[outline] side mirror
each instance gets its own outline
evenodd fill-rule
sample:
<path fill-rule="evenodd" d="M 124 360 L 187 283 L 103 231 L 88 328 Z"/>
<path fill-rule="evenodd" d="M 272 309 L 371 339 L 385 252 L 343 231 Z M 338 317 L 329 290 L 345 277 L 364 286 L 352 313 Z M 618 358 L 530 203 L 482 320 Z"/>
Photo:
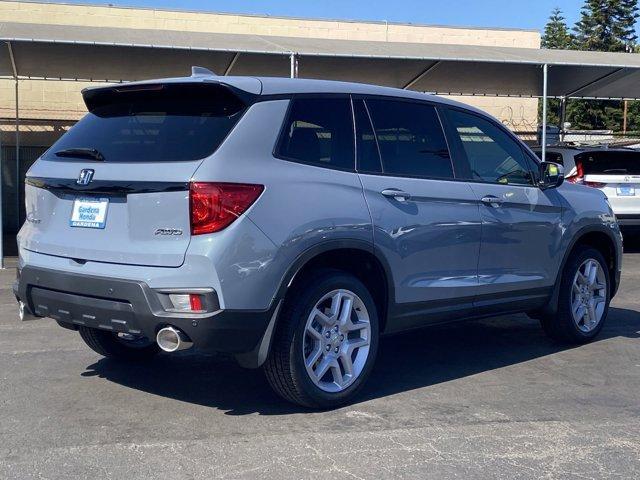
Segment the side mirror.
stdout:
<path fill-rule="evenodd" d="M 539 186 L 541 189 L 556 188 L 560 186 L 564 181 L 564 167 L 559 164 L 551 162 L 542 162 L 540 165 L 540 177 Z"/>

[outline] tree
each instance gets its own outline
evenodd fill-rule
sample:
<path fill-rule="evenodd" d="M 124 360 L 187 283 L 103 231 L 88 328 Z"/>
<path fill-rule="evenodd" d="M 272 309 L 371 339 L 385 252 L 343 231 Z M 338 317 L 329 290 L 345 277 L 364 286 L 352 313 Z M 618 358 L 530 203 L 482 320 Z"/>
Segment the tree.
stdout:
<path fill-rule="evenodd" d="M 549 49 L 568 49 L 572 47 L 573 40 L 568 28 L 564 17 L 560 8 L 556 7 L 552 12 L 545 27 L 544 33 L 542 37 L 542 47 Z M 547 119 L 550 124 L 559 124 L 560 118 L 559 112 L 561 104 L 559 100 L 552 99 L 548 101 L 548 108 Z M 542 115 L 542 105 L 539 105 L 539 114 Z"/>
<path fill-rule="evenodd" d="M 635 49 L 635 43 L 638 37 L 635 32 L 635 24 L 638 17 L 638 0 L 586 0 L 581 10 L 581 17 L 574 27 L 574 48 L 581 50 L 617 52 L 631 51 Z M 621 129 L 622 102 L 575 100 L 567 103 L 567 119 L 577 128 Z"/>
<path fill-rule="evenodd" d="M 637 38 L 635 31 L 635 23 L 638 16 L 637 0 L 586 0 L 581 10 L 581 18 L 574 28 L 577 47 L 582 50 L 620 52 L 628 51 L 634 45 Z"/>
<path fill-rule="evenodd" d="M 542 37 L 542 47 L 549 49 L 569 49 L 572 45 L 572 37 L 569 31 L 564 17 L 561 10 L 557 7 L 553 10 L 545 27 L 544 33 Z"/>

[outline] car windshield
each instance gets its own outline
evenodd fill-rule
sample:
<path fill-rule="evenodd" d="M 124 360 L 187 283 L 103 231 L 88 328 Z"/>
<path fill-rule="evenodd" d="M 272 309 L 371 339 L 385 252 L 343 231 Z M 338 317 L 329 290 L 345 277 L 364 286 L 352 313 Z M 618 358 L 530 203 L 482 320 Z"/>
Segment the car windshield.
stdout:
<path fill-rule="evenodd" d="M 63 160 L 75 157 L 86 159 L 91 151 L 94 159 L 109 162 L 155 162 L 193 160 L 205 158 L 215 151 L 242 115 L 245 105 L 228 88 L 218 85 L 184 84 L 180 85 L 163 85 L 138 89 L 110 89 L 90 99 L 90 112 L 52 146 L 44 157 L 49 160 Z"/>

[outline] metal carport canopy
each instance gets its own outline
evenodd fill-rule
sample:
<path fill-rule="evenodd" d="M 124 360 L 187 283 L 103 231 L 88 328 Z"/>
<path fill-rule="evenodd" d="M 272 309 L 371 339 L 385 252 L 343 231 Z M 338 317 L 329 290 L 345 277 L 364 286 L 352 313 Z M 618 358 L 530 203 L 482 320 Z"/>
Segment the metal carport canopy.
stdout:
<path fill-rule="evenodd" d="M 444 94 L 540 97 L 543 93 L 543 65 L 549 65 L 548 96 L 614 99 L 640 99 L 640 54 L 594 52 L 460 45 L 339 40 L 232 34 L 33 24 L 0 22 L 0 38 L 7 46 L 0 49 L 0 77 L 26 79 L 63 79 L 101 81 L 124 81 L 186 75 L 191 65 L 201 65 L 221 74 L 246 75 L 289 76 L 291 69 L 290 56 L 295 53 L 300 77 L 356 81 Z"/>

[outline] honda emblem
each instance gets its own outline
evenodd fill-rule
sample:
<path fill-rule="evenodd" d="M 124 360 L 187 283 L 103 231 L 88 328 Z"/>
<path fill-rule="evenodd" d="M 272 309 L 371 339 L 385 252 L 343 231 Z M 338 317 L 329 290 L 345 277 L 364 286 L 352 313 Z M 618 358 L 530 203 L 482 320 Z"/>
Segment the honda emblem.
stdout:
<path fill-rule="evenodd" d="M 92 169 L 82 169 L 79 174 L 78 178 L 75 182 L 79 185 L 88 185 L 92 180 L 94 174 L 94 170 Z"/>

